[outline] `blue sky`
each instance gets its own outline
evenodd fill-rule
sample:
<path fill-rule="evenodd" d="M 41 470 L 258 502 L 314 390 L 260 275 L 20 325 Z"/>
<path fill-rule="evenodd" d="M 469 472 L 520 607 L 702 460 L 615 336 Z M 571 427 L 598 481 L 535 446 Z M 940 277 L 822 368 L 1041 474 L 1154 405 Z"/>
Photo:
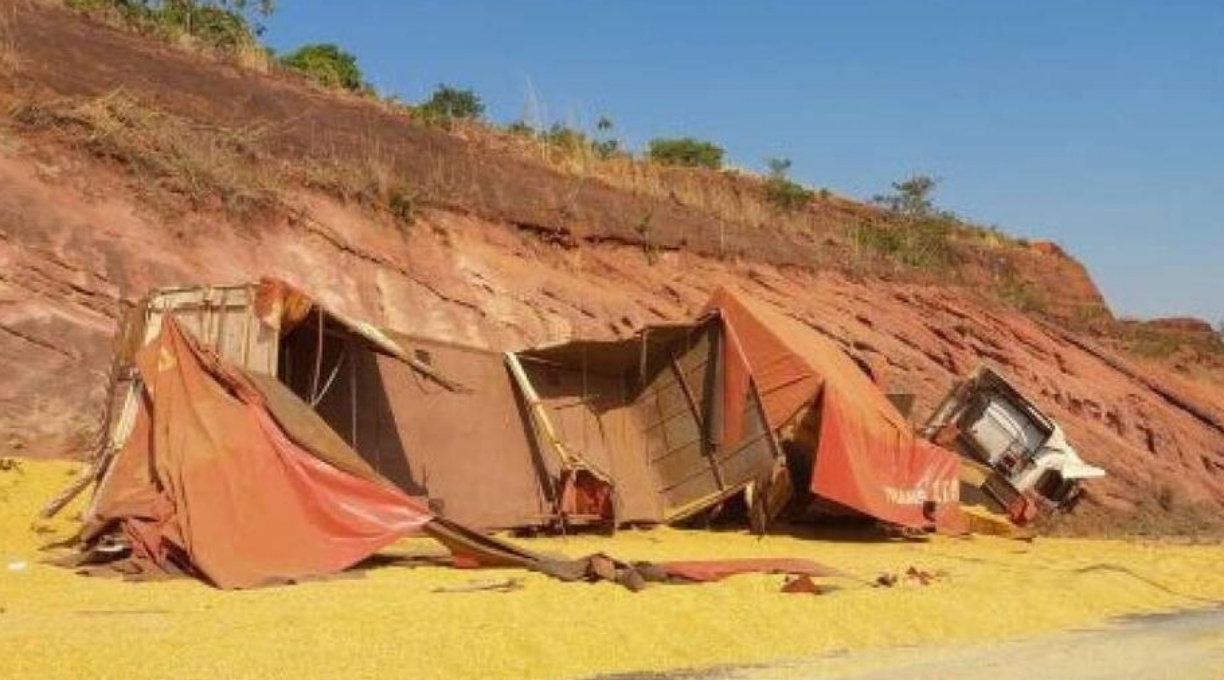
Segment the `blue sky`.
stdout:
<path fill-rule="evenodd" d="M 1214 321 L 1224 320 L 1224 1 L 1143 2 L 846 0 L 841 2 L 682 0 L 385 1 L 282 0 L 265 37 L 279 51 L 308 42 L 335 42 L 357 55 L 368 79 L 381 90 L 418 101 L 440 82 L 476 89 L 496 122 L 522 118 L 590 127 L 603 114 L 615 122 L 617 134 L 637 149 L 657 136 L 692 135 L 721 143 L 735 166 L 760 170 L 768 156 L 791 158 L 794 178 L 858 198 L 880 192 L 895 180 L 919 171 L 942 178 L 936 202 L 978 222 L 997 225 L 1012 234 L 1057 240 L 1086 263 L 1116 313 L 1142 316 L 1192 314 Z"/>

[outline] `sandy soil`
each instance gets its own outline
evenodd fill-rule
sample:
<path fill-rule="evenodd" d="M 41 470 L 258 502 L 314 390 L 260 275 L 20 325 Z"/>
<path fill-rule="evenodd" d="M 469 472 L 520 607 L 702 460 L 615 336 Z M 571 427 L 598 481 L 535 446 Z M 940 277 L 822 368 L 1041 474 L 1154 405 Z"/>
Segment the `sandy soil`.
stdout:
<path fill-rule="evenodd" d="M 531 548 L 578 555 L 601 550 L 632 560 L 769 556 L 809 557 L 844 570 L 850 577 L 825 581 L 836 590 L 821 596 L 783 594 L 781 576 L 743 576 L 703 586 L 659 586 L 634 594 L 614 585 L 562 584 L 541 576 L 504 570 L 476 572 L 436 568 L 383 567 L 295 586 L 225 593 L 190 580 L 143 583 L 80 576 L 39 562 L 38 546 L 73 529 L 70 521 L 30 523 L 38 506 L 69 479 L 71 464 L 25 461 L 0 476 L 0 678 L 122 677 L 126 680 L 169 677 L 301 678 L 365 677 L 555 679 L 752 665 L 781 669 L 847 649 L 866 658 L 907 645 L 968 645 L 971 651 L 998 642 L 1099 625 L 1115 616 L 1203 607 L 1224 599 L 1223 547 L 1042 539 L 1032 544 L 993 538 L 915 542 L 839 541 L 787 534 L 758 539 L 745 534 L 665 530 L 621 532 L 615 537 L 550 538 L 529 540 Z M 901 573 L 911 566 L 940 575 L 933 584 L 877 588 L 865 584 L 884 572 Z M 509 593 L 437 593 L 434 588 L 502 578 L 522 578 L 522 588 Z M 406 541 L 391 552 L 402 554 L 436 550 L 427 541 Z M 972 664 L 972 651 L 948 656 L 949 663 Z M 897 664 L 915 662 L 900 653 Z"/>

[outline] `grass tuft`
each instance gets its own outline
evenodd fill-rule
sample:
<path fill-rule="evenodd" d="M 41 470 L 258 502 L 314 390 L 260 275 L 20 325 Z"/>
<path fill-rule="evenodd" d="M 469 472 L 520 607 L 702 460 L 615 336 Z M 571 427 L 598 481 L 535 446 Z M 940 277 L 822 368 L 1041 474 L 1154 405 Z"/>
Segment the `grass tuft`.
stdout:
<path fill-rule="evenodd" d="M 267 72 L 272 60 L 258 39 L 263 29 L 255 19 L 253 3 L 159 2 L 144 0 L 60 0 L 69 9 L 118 29 L 155 38 L 182 51 L 225 59 L 260 72 Z"/>
<path fill-rule="evenodd" d="M 20 69 L 21 61 L 16 44 L 16 36 L 15 21 L 16 5 L 5 8 L 0 7 L 0 78 L 12 77 Z"/>
<path fill-rule="evenodd" d="M 1015 273 L 1009 272 L 1000 278 L 995 288 L 995 296 L 1003 303 L 1017 310 L 1027 314 L 1038 314 L 1046 312 L 1049 306 L 1049 301 L 1044 292 L 1038 286 L 1020 279 Z"/>
<path fill-rule="evenodd" d="M 851 238 L 861 261 L 883 260 L 892 262 L 903 267 L 929 272 L 943 272 L 949 277 L 962 258 L 954 241 L 954 223 L 941 218 L 929 218 L 897 219 L 887 222 L 868 220 L 860 222 L 851 229 Z"/>
<path fill-rule="evenodd" d="M 310 189 L 320 191 L 343 201 L 357 203 L 369 209 L 389 215 L 395 223 L 402 227 L 412 226 L 416 221 L 425 198 L 407 182 L 393 160 L 376 143 L 367 149 L 359 162 L 348 164 L 333 160 L 300 164 L 287 179 Z"/>

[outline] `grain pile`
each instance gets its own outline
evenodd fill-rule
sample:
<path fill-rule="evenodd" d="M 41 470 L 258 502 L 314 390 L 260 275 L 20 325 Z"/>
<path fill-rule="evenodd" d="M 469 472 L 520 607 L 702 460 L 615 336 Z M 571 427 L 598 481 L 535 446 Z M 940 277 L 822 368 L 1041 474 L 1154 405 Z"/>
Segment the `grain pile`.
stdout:
<path fill-rule="evenodd" d="M 347 577 L 263 590 L 221 592 L 190 580 L 143 583 L 84 577 L 40 563 L 37 546 L 71 530 L 71 522 L 31 523 L 38 506 L 68 481 L 72 465 L 29 461 L 0 474 L 0 677 L 49 679 L 84 677 L 133 679 L 170 677 L 291 678 L 377 677 L 523 679 L 578 678 L 597 674 L 802 659 L 837 649 L 992 640 L 1091 625 L 1114 615 L 1204 606 L 1224 597 L 1224 547 L 1042 539 L 1030 544 L 991 537 L 911 543 L 830 542 L 776 535 L 759 540 L 746 534 L 663 530 L 620 532 L 615 538 L 577 537 L 527 540 L 532 549 L 578 555 L 596 551 L 647 560 L 777 556 L 810 557 L 862 578 L 821 581 L 839 589 L 820 596 L 780 594 L 783 577 L 751 575 L 702 586 L 658 586 L 636 594 L 611 584 L 564 584 L 539 575 L 507 571 L 469 572 L 439 568 L 380 567 Z M 509 577 L 522 578 L 523 588 L 511 592 L 437 593 L 433 589 Z M 903 574 L 911 566 L 937 577 L 928 586 L 903 578 L 895 588 L 876 588 L 863 584 L 884 573 Z M 397 544 L 394 553 L 435 551 L 430 541 Z"/>

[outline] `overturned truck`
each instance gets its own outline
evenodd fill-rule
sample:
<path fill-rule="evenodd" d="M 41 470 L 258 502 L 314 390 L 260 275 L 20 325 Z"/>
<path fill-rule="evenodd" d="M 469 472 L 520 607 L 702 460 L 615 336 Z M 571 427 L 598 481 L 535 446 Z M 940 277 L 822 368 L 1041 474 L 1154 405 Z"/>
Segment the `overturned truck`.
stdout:
<path fill-rule="evenodd" d="M 377 383 L 384 394 L 375 426 L 362 426 L 362 416 L 346 416 L 343 405 L 351 401 L 342 380 L 337 392 L 319 397 L 320 410 L 375 469 L 412 493 L 424 496 L 442 515 L 487 529 L 671 523 L 685 520 L 738 497 L 746 501 L 752 526 L 759 531 L 782 512 L 796 518 L 835 508 L 912 529 L 929 528 L 957 509 L 959 457 L 914 435 L 909 424 L 848 355 L 806 325 L 744 297 L 720 289 L 695 321 L 647 326 L 629 338 L 606 341 L 578 340 L 505 354 L 427 338 L 390 335 L 416 361 L 464 388 L 444 391 L 399 362 L 376 360 L 376 376 L 356 376 L 355 385 Z"/>
<path fill-rule="evenodd" d="M 396 489 L 405 498 L 417 498 L 420 512 L 483 530 L 674 523 L 743 497 L 758 531 L 779 515 L 797 518 L 830 511 L 854 513 L 906 528 L 927 529 L 957 512 L 961 458 L 915 435 L 909 423 L 849 356 L 806 324 L 744 296 L 720 289 L 693 322 L 650 326 L 621 341 L 576 341 L 507 353 L 382 331 L 333 311 L 284 282 L 269 279 L 253 284 L 163 289 L 133 308 L 122 329 L 114 367 L 105 451 L 122 451 L 136 437 L 148 437 L 149 386 L 137 365 L 170 324 L 196 347 L 230 369 L 214 371 L 249 392 L 287 438 L 338 468 Z M 99 519 L 99 505 L 116 501 L 108 491 L 108 465 L 100 465 L 93 476 L 103 481 L 89 517 Z"/>
<path fill-rule="evenodd" d="M 109 443 L 103 446 L 84 480 L 98 482 L 71 552 L 53 561 L 89 572 L 144 578 L 191 575 L 221 588 L 246 588 L 324 576 L 353 566 L 400 537 L 423 534 L 440 541 L 451 553 L 445 558 L 454 567 L 518 567 L 566 580 L 610 580 L 635 590 L 649 582 L 686 583 L 718 579 L 744 572 L 778 572 L 806 576 L 835 575 L 837 571 L 803 559 L 763 559 L 657 563 L 625 562 L 600 554 L 574 559 L 542 556 L 438 516 L 369 467 L 307 403 L 277 379 L 242 365 L 272 368 L 294 328 L 316 313 L 316 344 L 330 332 L 345 341 L 345 352 L 359 348 L 415 365 L 382 335 L 328 312 L 286 287 L 270 281 L 260 286 L 164 291 L 138 308 L 125 325 L 112 377 L 114 403 L 121 404 L 108 422 Z M 312 397 L 321 396 L 321 364 L 310 380 Z M 47 509 L 52 512 L 72 495 L 71 491 Z M 421 376 L 446 384 L 421 366 Z"/>
<path fill-rule="evenodd" d="M 967 488 L 985 503 L 1005 512 L 1015 523 L 1026 523 L 1041 512 L 1072 507 L 1080 497 L 1082 481 L 1106 476 L 1104 470 L 1085 462 L 1068 442 L 1062 428 L 1027 399 L 998 373 L 986 366 L 979 366 L 965 379 L 955 385 L 930 417 L 922 430 L 923 435 L 961 454 L 966 463 L 964 476 Z"/>

